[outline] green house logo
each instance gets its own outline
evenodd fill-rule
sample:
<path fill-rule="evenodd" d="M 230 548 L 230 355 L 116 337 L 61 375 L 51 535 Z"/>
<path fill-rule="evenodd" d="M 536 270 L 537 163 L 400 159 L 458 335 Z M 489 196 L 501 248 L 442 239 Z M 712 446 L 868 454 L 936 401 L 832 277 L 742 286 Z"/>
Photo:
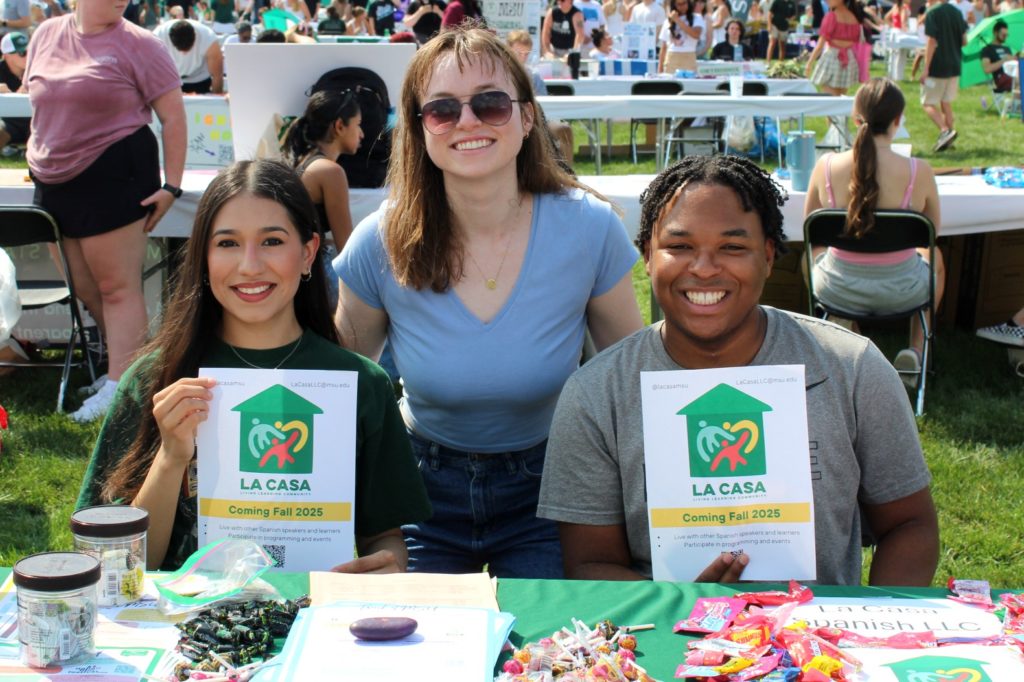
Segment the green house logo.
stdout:
<path fill-rule="evenodd" d="M 322 409 L 284 386 L 274 385 L 237 405 L 231 409 L 241 413 L 240 424 L 240 471 L 254 473 L 310 474 L 313 470 L 313 442 L 314 415 L 323 413 Z"/>
<path fill-rule="evenodd" d="M 719 384 L 678 411 L 677 414 L 686 416 L 690 475 L 697 478 L 751 476 L 763 475 L 767 472 L 762 414 L 773 410 L 770 406 L 755 398 L 726 384 Z"/>
<path fill-rule="evenodd" d="M 990 676 L 984 671 L 982 662 L 963 658 L 931 655 L 927 655 L 887 665 L 893 672 L 899 682 L 992 682 Z"/>

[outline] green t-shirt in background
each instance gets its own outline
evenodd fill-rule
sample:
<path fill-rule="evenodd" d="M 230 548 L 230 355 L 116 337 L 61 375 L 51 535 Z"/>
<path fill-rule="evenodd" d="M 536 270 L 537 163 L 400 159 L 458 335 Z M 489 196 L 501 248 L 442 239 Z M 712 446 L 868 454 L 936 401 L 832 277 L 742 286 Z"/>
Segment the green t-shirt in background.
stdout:
<path fill-rule="evenodd" d="M 947 2 L 941 2 L 926 12 L 925 21 L 925 34 L 937 43 L 927 76 L 934 78 L 942 78 L 959 77 L 961 73 L 961 64 L 963 37 L 968 28 L 961 12 L 957 7 Z"/>
<path fill-rule="evenodd" d="M 408 523 L 415 523 L 430 518 L 430 507 L 388 376 L 378 365 L 361 356 L 345 350 L 307 329 L 294 353 L 280 369 L 356 371 L 358 375 L 356 422 L 355 529 L 356 536 L 372 536 Z M 119 385 L 113 408 L 104 421 L 83 481 L 76 508 L 106 503 L 101 497 L 102 486 L 108 472 L 119 463 L 137 434 L 143 409 L 152 409 L 143 403 L 143 371 L 153 356 L 139 358 L 126 372 Z M 188 495 L 183 482 L 168 549 L 161 570 L 175 570 L 197 549 L 197 497 Z M 248 368 L 224 342 L 217 340 L 199 363 L 202 367 Z M 293 350 L 294 343 L 284 347 L 265 350 L 244 350 L 244 357 L 257 366 L 274 367 Z M 326 557 L 324 570 L 352 558 L 347 557 Z"/>

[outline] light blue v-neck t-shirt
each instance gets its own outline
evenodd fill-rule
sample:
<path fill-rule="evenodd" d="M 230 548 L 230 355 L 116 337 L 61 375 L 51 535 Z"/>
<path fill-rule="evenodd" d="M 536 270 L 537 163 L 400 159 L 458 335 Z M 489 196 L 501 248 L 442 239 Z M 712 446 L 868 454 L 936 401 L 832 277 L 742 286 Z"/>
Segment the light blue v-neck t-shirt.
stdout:
<path fill-rule="evenodd" d="M 557 399 L 567 378 L 578 367 L 586 324 L 586 307 L 590 299 L 606 293 L 630 271 L 638 256 L 620 219 L 608 204 L 583 191 L 573 189 L 564 194 L 536 195 L 529 241 L 517 282 L 504 306 L 489 324 L 472 315 L 452 289 L 439 293 L 399 286 L 393 276 L 381 233 L 382 208 L 358 225 L 333 265 L 340 278 L 365 303 L 389 315 L 388 340 L 405 389 L 401 408 L 407 425 L 418 435 L 449 447 L 470 452 L 495 453 L 525 449 L 546 440 Z"/>

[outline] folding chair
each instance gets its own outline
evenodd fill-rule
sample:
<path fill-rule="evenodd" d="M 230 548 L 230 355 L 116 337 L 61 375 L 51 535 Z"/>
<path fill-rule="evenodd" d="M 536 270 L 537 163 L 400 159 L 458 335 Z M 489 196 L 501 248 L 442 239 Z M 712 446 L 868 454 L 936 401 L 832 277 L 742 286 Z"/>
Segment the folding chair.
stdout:
<path fill-rule="evenodd" d="M 652 80 L 634 82 L 631 88 L 631 96 L 653 96 L 676 95 L 683 91 L 683 85 L 673 80 Z M 660 122 L 664 119 L 630 119 L 630 142 L 632 161 L 636 165 L 638 153 L 636 142 L 636 136 L 637 128 L 641 125 L 655 125 L 660 127 Z M 656 140 L 655 147 L 656 161 L 661 159 L 657 158 L 659 140 Z"/>
<path fill-rule="evenodd" d="M 54 304 L 68 304 L 71 321 L 71 333 L 62 362 L 0 362 L 0 366 L 29 367 L 63 367 L 57 400 L 57 411 L 62 412 L 71 366 L 87 365 L 90 375 L 90 381 L 95 381 L 96 375 L 74 288 L 57 225 L 51 215 L 41 208 L 29 205 L 0 205 L 0 247 L 12 248 L 36 244 L 55 244 L 66 280 L 17 280 L 18 292 L 23 310 L 39 309 Z M 82 352 L 82 361 L 74 362 L 74 354 L 76 347 Z"/>
<path fill-rule="evenodd" d="M 668 127 L 664 141 L 665 151 L 665 168 L 670 164 L 673 146 L 677 149 L 677 159 L 681 159 L 687 155 L 686 147 L 688 142 L 696 145 L 711 144 L 715 153 L 725 152 L 724 119 L 718 116 L 706 117 L 708 125 L 699 127 L 687 126 L 686 122 L 692 120 L 692 117 L 677 117 L 672 119 Z M 710 93 L 695 93 L 684 91 L 679 93 L 679 96 L 706 95 L 727 96 L 727 91 L 716 90 Z M 686 135 L 687 131 L 693 133 L 699 130 L 710 130 L 710 137 L 706 138 Z"/>
<path fill-rule="evenodd" d="M 915 414 L 919 416 L 923 414 L 927 372 L 932 353 L 933 333 L 929 321 L 933 319 L 935 297 L 934 284 L 935 229 L 930 220 L 922 214 L 903 210 L 875 210 L 875 227 L 859 238 L 844 235 L 846 211 L 841 209 L 820 209 L 809 214 L 804 221 L 804 241 L 808 280 L 810 315 L 820 312 L 823 319 L 833 316 L 859 321 L 908 319 L 916 315 L 922 327 L 924 339 L 915 405 Z M 912 248 L 927 248 L 929 252 L 929 295 L 925 302 L 908 310 L 894 311 L 879 310 L 866 313 L 849 311 L 823 303 L 815 293 L 812 247 L 828 246 L 861 253 L 877 254 Z"/>

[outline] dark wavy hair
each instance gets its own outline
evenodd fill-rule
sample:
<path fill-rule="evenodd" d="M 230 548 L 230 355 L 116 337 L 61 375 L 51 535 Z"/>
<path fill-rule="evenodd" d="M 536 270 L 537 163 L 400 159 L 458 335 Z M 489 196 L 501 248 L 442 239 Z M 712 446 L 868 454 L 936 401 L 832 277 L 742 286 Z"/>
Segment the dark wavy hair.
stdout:
<path fill-rule="evenodd" d="M 303 243 L 308 243 L 315 234 L 316 214 L 310 197 L 294 170 L 279 161 L 255 160 L 237 162 L 219 173 L 202 196 L 196 214 L 192 234 L 172 285 L 172 293 L 156 335 L 138 354 L 148 359 L 139 372 L 142 413 L 137 435 L 124 457 L 113 471 L 103 472 L 102 499 L 107 502 L 133 499 L 141 487 L 161 443 L 159 429 L 151 408 L 156 393 L 183 377 L 197 377 L 200 361 L 218 336 L 224 312 L 209 288 L 207 258 L 213 224 L 220 209 L 230 200 L 244 194 L 271 200 L 285 208 Z M 295 315 L 300 326 L 341 344 L 328 307 L 326 275 L 315 261 L 308 280 L 300 283 L 294 299 Z"/>
<path fill-rule="evenodd" d="M 898 120 L 905 108 L 905 100 L 900 88 L 888 78 L 874 77 L 861 87 L 855 95 L 854 110 L 861 122 L 853 145 L 853 167 L 849 187 L 850 196 L 844 234 L 858 238 L 864 235 L 874 227 L 874 212 L 877 206 L 880 190 L 877 175 L 877 152 L 873 137 L 886 133 L 893 122 Z"/>
<path fill-rule="evenodd" d="M 326 140 L 336 120 L 340 120 L 347 126 L 350 120 L 361 112 L 354 90 L 323 90 L 314 93 L 310 96 L 304 113 L 289 126 L 282 143 L 282 150 L 286 160 L 294 167 L 298 166 L 302 160 L 318 142 Z"/>
<path fill-rule="evenodd" d="M 719 185 L 731 188 L 739 197 L 744 211 L 754 211 L 759 215 L 765 237 L 773 242 L 778 255 L 787 253 L 783 228 L 783 217 L 781 209 L 786 200 L 786 194 L 767 172 L 746 158 L 729 155 L 689 156 L 678 163 L 662 171 L 640 195 L 641 212 L 640 227 L 635 243 L 641 253 L 646 253 L 655 228 L 669 202 L 684 185 L 692 184 Z"/>

